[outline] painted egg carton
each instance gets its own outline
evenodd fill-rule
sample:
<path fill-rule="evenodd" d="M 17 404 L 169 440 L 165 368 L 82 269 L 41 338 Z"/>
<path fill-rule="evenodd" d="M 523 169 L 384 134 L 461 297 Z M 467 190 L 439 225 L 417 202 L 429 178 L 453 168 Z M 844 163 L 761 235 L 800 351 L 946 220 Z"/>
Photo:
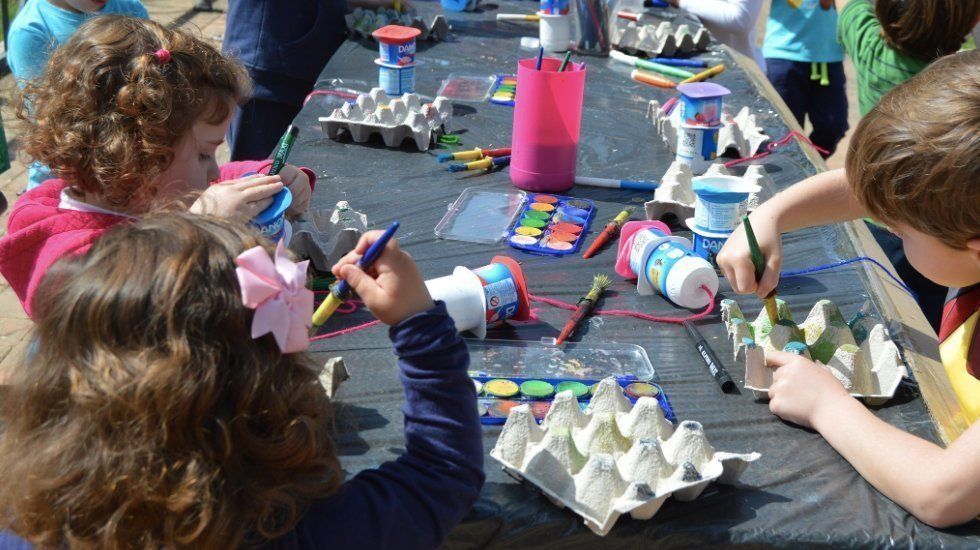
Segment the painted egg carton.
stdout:
<path fill-rule="evenodd" d="M 670 495 L 680 501 L 695 500 L 712 480 L 733 485 L 749 463 L 759 458 L 759 453 L 739 454 L 716 452 L 707 439 L 700 424 L 692 421 L 681 422 L 675 431 L 654 397 L 640 397 L 633 407 L 614 377 L 600 382 L 588 408 L 583 412 L 570 391 L 558 393 L 540 426 L 536 423 L 528 404 L 512 408 L 491 455 L 502 464 L 506 472 L 519 480 L 526 480 L 538 488 L 559 507 L 567 507 L 582 517 L 589 528 L 599 535 L 608 534 L 620 515 L 629 513 L 635 519 L 651 519 Z"/>
<path fill-rule="evenodd" d="M 376 10 L 368 10 L 361 8 L 356 8 L 352 13 L 345 15 L 346 24 L 353 38 L 362 37 L 371 38 L 374 31 L 391 24 L 417 28 L 421 33 L 417 40 L 445 41 L 451 29 L 445 16 L 441 14 L 435 16 L 429 24 L 413 10 L 402 14 L 390 8 L 380 8 Z"/>
<path fill-rule="evenodd" d="M 418 94 L 410 93 L 396 99 L 390 99 L 381 88 L 375 88 L 366 94 L 360 94 L 354 103 L 345 103 L 341 108 L 335 109 L 330 116 L 318 118 L 323 132 L 333 139 L 337 139 L 348 132 L 356 143 L 365 143 L 373 134 L 380 134 L 388 147 L 399 147 L 406 138 L 412 138 L 420 151 L 426 151 L 430 147 L 434 133 L 449 132 L 453 109 L 452 102 L 444 97 L 436 97 L 433 103 L 423 105 Z"/>
<path fill-rule="evenodd" d="M 367 231 L 367 217 L 362 213 L 352 210 L 346 201 L 340 201 L 332 211 L 328 209 L 318 209 L 309 211 L 303 219 L 293 222 L 293 235 L 288 247 L 301 258 L 309 258 L 316 271 L 329 272 L 332 266 L 355 247 L 362 234 Z"/>
<path fill-rule="evenodd" d="M 772 383 L 772 369 L 766 366 L 765 353 L 772 350 L 790 351 L 812 359 L 832 373 L 853 396 L 863 398 L 870 404 L 881 404 L 893 397 L 900 382 L 908 374 L 896 344 L 889 338 L 883 324 L 873 322 L 866 314 L 859 314 L 849 323 L 845 321 L 838 307 L 829 300 L 821 300 L 816 303 L 803 323 L 796 325 L 785 302 L 777 298 L 778 322 L 772 325 L 764 308 L 754 322 L 748 324 L 735 300 L 726 299 L 721 302 L 722 319 L 733 342 L 734 359 L 743 353 L 746 367 L 745 386 L 759 399 L 768 398 L 768 389 Z"/>
<path fill-rule="evenodd" d="M 668 214 L 672 214 L 682 221 L 694 216 L 695 197 L 692 187 L 692 181 L 693 175 L 689 165 L 674 160 L 661 179 L 661 183 L 655 191 L 653 200 L 645 203 L 645 211 L 648 220 L 661 220 Z M 741 177 L 746 181 L 763 189 L 772 189 L 773 181 L 762 165 L 749 165 Z M 715 163 L 710 165 L 704 175 L 735 175 L 722 163 Z M 758 193 L 753 193 L 749 195 L 748 209 L 751 213 L 758 204 Z"/>
<path fill-rule="evenodd" d="M 690 26 L 686 24 L 680 24 L 675 27 L 671 22 L 665 21 L 655 24 L 644 24 L 617 18 L 616 23 L 612 31 L 612 43 L 615 48 L 634 55 L 640 53 L 650 57 L 664 56 L 669 57 L 679 53 L 686 54 L 706 50 L 710 42 L 710 35 L 703 26 L 692 32 Z"/>
<path fill-rule="evenodd" d="M 717 154 L 719 157 L 733 151 L 740 157 L 746 157 L 758 153 L 770 138 L 767 134 L 763 133 L 754 115 L 750 112 L 749 107 L 745 106 L 733 117 L 728 114 L 723 114 L 721 127 L 718 134 Z M 672 152 L 676 152 L 677 133 L 681 123 L 679 108 L 674 108 L 668 117 L 658 101 L 651 100 L 648 105 L 647 118 L 651 120 L 657 131 L 668 147 Z"/>

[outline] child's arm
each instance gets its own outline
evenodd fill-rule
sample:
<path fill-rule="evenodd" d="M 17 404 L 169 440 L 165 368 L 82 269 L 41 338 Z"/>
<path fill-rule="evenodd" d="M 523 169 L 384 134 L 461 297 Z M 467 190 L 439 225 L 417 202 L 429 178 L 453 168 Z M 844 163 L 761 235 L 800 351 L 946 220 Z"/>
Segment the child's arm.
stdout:
<path fill-rule="evenodd" d="M 750 221 L 767 263 L 763 276 L 757 284 L 749 247 L 741 225 L 734 231 L 717 257 L 717 262 L 735 292 L 742 294 L 755 293 L 762 297 L 766 295 L 777 285 L 781 263 L 781 233 L 792 231 L 808 227 L 853 220 L 867 215 L 866 209 L 859 203 L 851 191 L 843 168 L 818 174 L 794 185 L 765 202 L 751 214 Z"/>
<path fill-rule="evenodd" d="M 762 0 L 667 0 L 667 2 L 687 12 L 697 16 L 702 20 L 734 33 L 739 32 L 747 33 L 755 24 L 762 7 Z"/>
<path fill-rule="evenodd" d="M 980 425 L 974 424 L 946 449 L 898 429 L 880 420 L 849 394 L 831 374 L 811 361 L 793 354 L 778 352 L 767 352 L 767 361 L 777 368 L 769 393 L 771 411 L 784 419 L 817 430 L 869 483 L 923 522 L 938 528 L 947 527 L 966 522 L 980 514 Z"/>
<path fill-rule="evenodd" d="M 345 278 L 379 320 L 393 325 L 389 333 L 399 359 L 400 378 L 405 392 L 404 416 L 405 453 L 396 460 L 362 472 L 343 484 L 337 494 L 315 502 L 295 532 L 299 545 L 314 548 L 436 548 L 476 502 L 484 480 L 482 433 L 477 413 L 475 389 L 468 375 L 469 355 L 442 303 L 434 307 L 418 268 L 408 255 L 400 251 L 394 239 L 367 273 L 352 265 L 382 232 L 374 230 L 363 237 L 357 248 L 334 267 L 334 273 Z"/>

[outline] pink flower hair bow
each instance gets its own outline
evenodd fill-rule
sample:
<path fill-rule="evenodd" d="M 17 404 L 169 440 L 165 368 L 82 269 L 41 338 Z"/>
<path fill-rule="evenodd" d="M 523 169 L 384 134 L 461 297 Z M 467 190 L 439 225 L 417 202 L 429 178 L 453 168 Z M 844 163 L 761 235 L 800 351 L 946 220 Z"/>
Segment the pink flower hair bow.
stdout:
<path fill-rule="evenodd" d="M 253 340 L 271 332 L 283 354 L 306 350 L 309 346 L 308 330 L 311 326 L 314 301 L 314 293 L 305 287 L 308 261 L 295 263 L 287 256 L 282 240 L 277 245 L 274 260 L 261 245 L 242 252 L 236 259 L 236 273 L 242 289 L 242 297 L 245 307 L 255 310 L 250 334 Z"/>

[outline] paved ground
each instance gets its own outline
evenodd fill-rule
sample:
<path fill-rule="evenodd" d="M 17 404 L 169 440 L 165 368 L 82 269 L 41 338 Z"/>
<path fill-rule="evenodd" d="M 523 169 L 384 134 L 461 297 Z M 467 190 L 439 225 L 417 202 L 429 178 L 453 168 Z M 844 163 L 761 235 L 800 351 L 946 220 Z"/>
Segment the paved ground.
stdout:
<path fill-rule="evenodd" d="M 220 11 L 208 13 L 190 12 L 194 0 L 143 0 L 149 11 L 151 18 L 165 25 L 177 26 L 195 33 L 219 46 L 223 35 L 225 20 L 224 13 L 228 0 L 215 0 L 214 7 Z M 14 293 L 0 277 L 0 382 L 4 378 L 3 373 L 20 361 L 28 339 L 31 323 L 26 317 Z M 8 75 L 0 80 L 0 112 L 5 122 L 8 145 L 14 158 L 11 169 L 0 175 L 0 190 L 11 205 L 27 183 L 26 163 L 18 157 L 19 133 L 10 104 L 16 88 L 12 77 Z M 857 102 L 853 67 L 846 61 L 845 68 L 848 80 L 849 118 L 852 129 L 858 123 Z M 847 144 L 847 137 L 835 154 L 827 163 L 832 167 L 842 166 Z M 761 41 L 765 26 L 766 8 L 760 18 L 758 33 Z M 228 155 L 226 145 L 218 153 L 219 162 L 227 161 Z M 7 215 L 0 217 L 0 236 L 6 232 Z"/>

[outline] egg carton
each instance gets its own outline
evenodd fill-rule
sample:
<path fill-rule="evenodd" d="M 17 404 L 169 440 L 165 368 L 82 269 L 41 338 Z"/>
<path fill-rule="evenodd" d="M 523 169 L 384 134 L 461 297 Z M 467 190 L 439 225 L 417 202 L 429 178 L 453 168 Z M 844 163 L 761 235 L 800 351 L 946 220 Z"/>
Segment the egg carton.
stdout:
<path fill-rule="evenodd" d="M 634 55 L 638 53 L 651 57 L 670 57 L 676 54 L 687 54 L 706 50 L 710 42 L 710 35 L 704 27 L 699 27 L 696 31 L 692 31 L 689 25 L 685 24 L 674 26 L 671 22 L 665 21 L 655 24 L 645 24 L 618 18 L 612 32 L 612 45 L 617 49 Z"/>
<path fill-rule="evenodd" d="M 653 199 L 644 204 L 647 220 L 662 220 L 667 214 L 672 214 L 682 221 L 694 216 L 695 196 L 692 187 L 693 174 L 689 165 L 674 160 L 662 177 L 659 187 L 655 190 Z M 762 165 L 749 165 L 741 178 L 749 183 L 757 186 L 761 189 L 772 188 L 773 182 Z M 722 163 L 714 163 L 709 166 L 704 175 L 735 175 Z M 756 208 L 759 200 L 757 192 L 749 195 L 748 210 L 751 212 Z"/>
<path fill-rule="evenodd" d="M 309 259 L 316 270 L 323 272 L 329 272 L 332 266 L 355 247 L 362 234 L 367 231 L 367 219 L 365 215 L 352 210 L 346 201 L 340 201 L 333 210 L 325 209 L 310 210 L 303 219 L 292 222 L 293 234 L 288 247 L 300 257 Z"/>
<path fill-rule="evenodd" d="M 322 130 L 330 139 L 337 139 L 346 133 L 350 134 L 353 140 L 358 143 L 367 142 L 374 134 L 380 134 L 387 147 L 399 147 L 405 139 L 412 138 L 420 151 L 428 150 L 435 135 L 450 131 L 453 107 L 451 101 L 444 97 L 438 97 L 430 104 L 422 104 L 419 95 L 414 93 L 406 94 L 396 99 L 390 99 L 381 88 L 375 88 L 366 94 L 360 94 L 355 102 L 345 104 L 340 108 L 334 110 L 330 116 L 319 118 Z"/>
<path fill-rule="evenodd" d="M 350 379 L 349 372 L 346 367 L 342 357 L 333 357 L 326 362 L 319 376 L 319 381 L 327 396 L 332 399 L 336 396 L 340 386 L 346 381 Z"/>
<path fill-rule="evenodd" d="M 767 134 L 763 133 L 756 119 L 746 105 L 733 117 L 729 114 L 723 114 L 721 127 L 718 136 L 717 156 L 721 156 L 733 153 L 738 157 L 746 157 L 758 153 L 770 138 Z M 681 124 L 680 109 L 675 107 L 669 115 L 665 113 L 659 102 L 655 100 L 651 100 L 648 105 L 647 116 L 651 121 L 656 130 L 672 152 L 676 152 L 677 134 Z"/>
<path fill-rule="evenodd" d="M 742 353 L 746 364 L 745 387 L 753 392 L 756 398 L 768 398 L 768 389 L 772 383 L 772 369 L 766 366 L 765 355 L 770 350 L 789 351 L 812 359 L 835 376 L 852 396 L 864 398 L 869 404 L 881 404 L 892 398 L 902 379 L 908 375 L 897 346 L 889 337 L 883 324 L 874 322 L 864 313 L 857 314 L 849 323 L 845 321 L 838 307 L 831 300 L 820 300 L 815 304 L 804 322 L 798 325 L 793 321 L 791 313 L 783 300 L 776 299 L 778 322 L 773 326 L 764 308 L 754 322 L 748 324 L 735 300 L 726 299 L 721 302 L 722 319 L 733 342 L 733 354 L 736 361 Z"/>
<path fill-rule="evenodd" d="M 425 19 L 417 14 L 415 10 L 403 13 L 387 8 L 379 8 L 375 10 L 356 8 L 352 13 L 345 15 L 346 24 L 353 38 L 361 37 L 372 38 L 373 32 L 387 25 L 398 25 L 417 28 L 421 33 L 417 40 L 445 41 L 452 29 L 445 16 L 441 14 L 435 16 L 430 23 L 426 24 Z"/>
<path fill-rule="evenodd" d="M 507 473 L 519 480 L 525 480 L 538 488 L 559 507 L 567 507 L 583 518 L 587 526 L 600 536 L 607 534 L 621 515 L 629 513 L 635 519 L 651 519 L 670 495 L 681 502 L 695 500 L 711 481 L 734 484 L 749 464 L 759 458 L 759 453 L 739 454 L 716 452 L 708 441 L 700 423 L 685 420 L 674 430 L 654 397 L 640 397 L 633 406 L 614 377 L 601 380 L 587 410 L 583 411 L 570 391 L 558 393 L 539 427 L 528 404 L 513 407 L 490 455 L 502 464 Z"/>

